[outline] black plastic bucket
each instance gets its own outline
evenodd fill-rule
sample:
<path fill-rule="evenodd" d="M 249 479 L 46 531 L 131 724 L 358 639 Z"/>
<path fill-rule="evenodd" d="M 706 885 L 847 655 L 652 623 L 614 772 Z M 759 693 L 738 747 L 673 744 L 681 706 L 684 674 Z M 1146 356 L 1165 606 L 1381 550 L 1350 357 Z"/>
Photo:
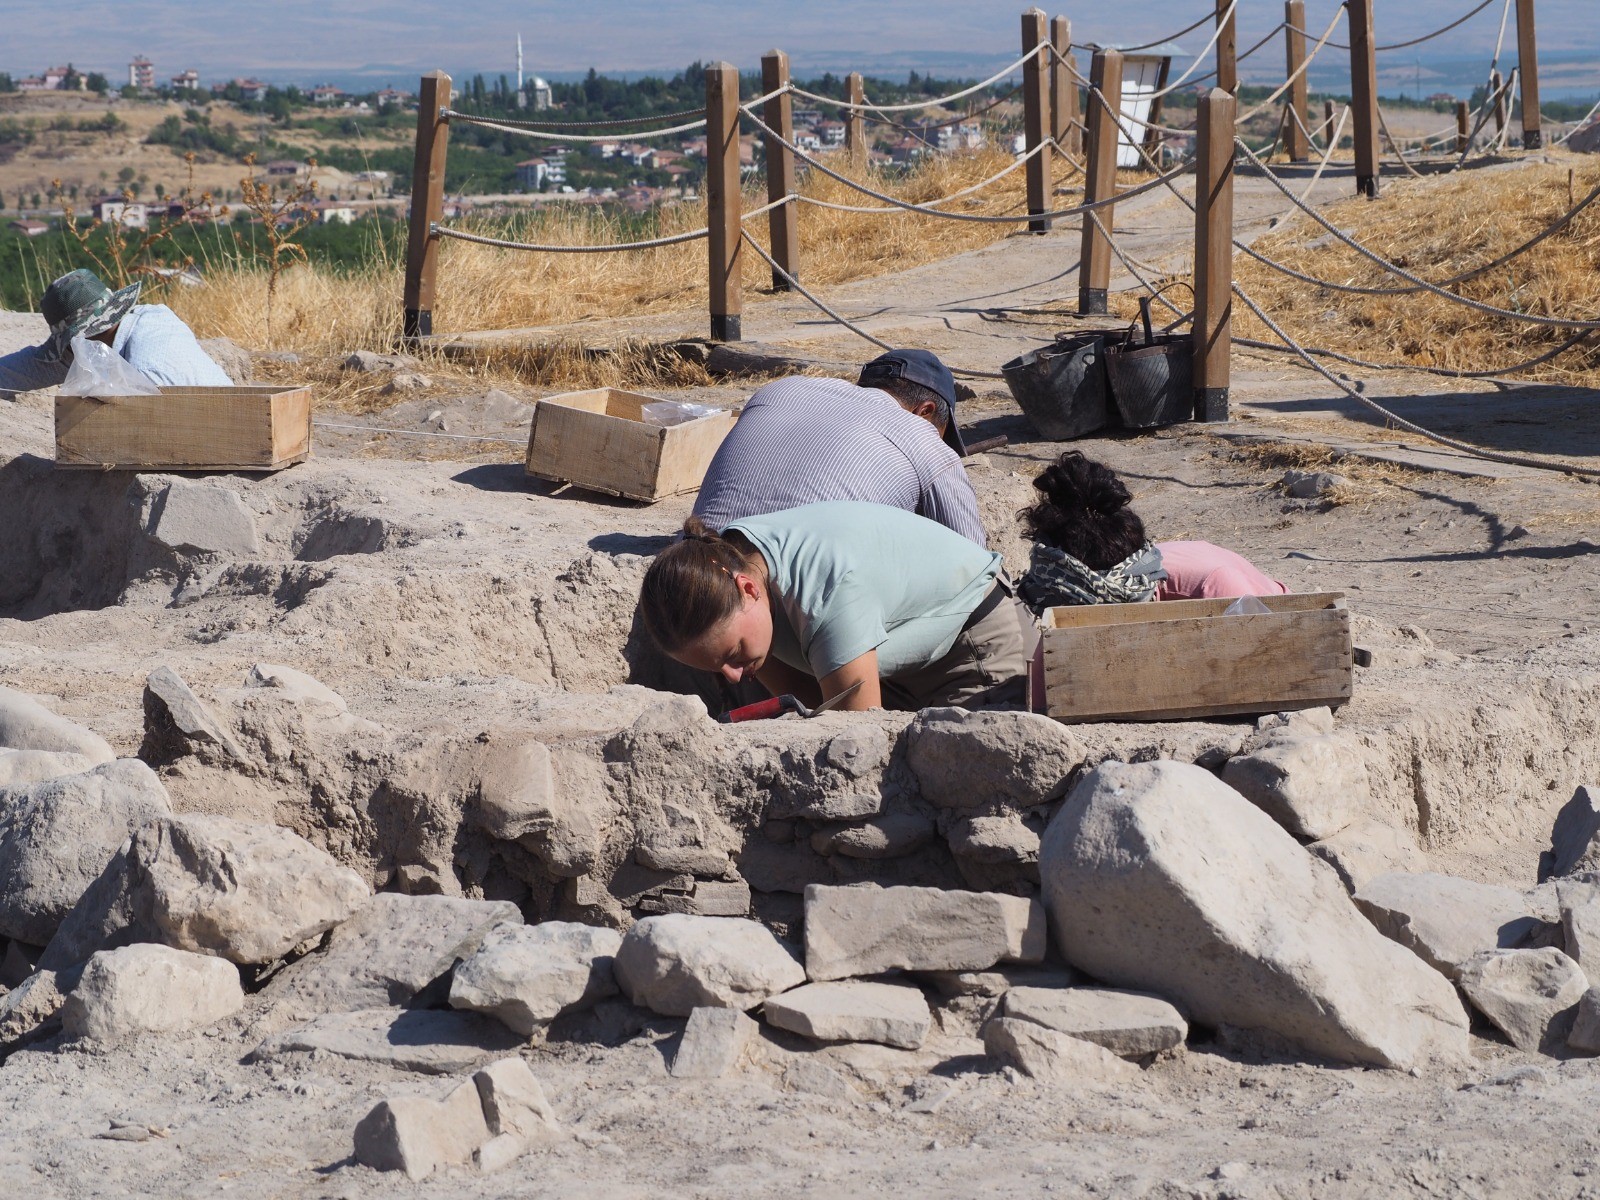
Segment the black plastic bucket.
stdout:
<path fill-rule="evenodd" d="M 1107 339 L 1118 340 L 1122 334 L 1097 332 L 1060 337 L 1051 345 L 1028 352 L 1004 364 L 1000 369 L 1017 404 L 1044 439 L 1058 441 L 1076 439 L 1115 423 L 1117 417 L 1108 402 L 1106 363 Z"/>
<path fill-rule="evenodd" d="M 1109 390 L 1122 423 L 1129 428 L 1152 428 L 1171 425 L 1192 419 L 1194 412 L 1193 366 L 1193 336 L 1153 333 L 1148 299 L 1140 301 L 1145 341 L 1107 345 L 1105 367 Z"/>

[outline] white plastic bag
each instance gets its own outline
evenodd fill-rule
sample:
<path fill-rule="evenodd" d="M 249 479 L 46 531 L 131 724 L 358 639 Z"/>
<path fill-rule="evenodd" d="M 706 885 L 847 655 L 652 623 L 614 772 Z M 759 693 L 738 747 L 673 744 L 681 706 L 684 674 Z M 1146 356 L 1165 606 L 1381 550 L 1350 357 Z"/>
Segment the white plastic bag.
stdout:
<path fill-rule="evenodd" d="M 1227 616 L 1236 615 L 1259 615 L 1270 614 L 1271 610 L 1258 597 L 1247 595 L 1239 597 L 1225 609 L 1223 615 Z"/>
<path fill-rule="evenodd" d="M 160 394 L 160 386 L 124 359 L 105 343 L 78 335 L 71 340 L 72 362 L 66 378 L 58 393 L 63 395 L 99 397 Z"/>
<path fill-rule="evenodd" d="M 717 407 L 687 402 L 663 400 L 644 405 L 641 409 L 641 416 L 645 422 L 661 426 L 672 426 L 712 415 L 720 411 Z"/>

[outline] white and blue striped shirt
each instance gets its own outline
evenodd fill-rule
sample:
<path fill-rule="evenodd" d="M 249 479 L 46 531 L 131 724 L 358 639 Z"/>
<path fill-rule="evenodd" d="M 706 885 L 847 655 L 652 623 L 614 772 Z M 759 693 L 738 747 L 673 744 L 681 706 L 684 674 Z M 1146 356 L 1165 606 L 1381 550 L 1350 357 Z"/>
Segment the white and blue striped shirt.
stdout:
<path fill-rule="evenodd" d="M 975 495 L 957 454 L 945 444 L 931 423 L 905 410 L 887 393 L 835 379 L 792 377 L 767 384 L 753 394 L 707 469 L 693 512 L 717 531 L 743 519 L 826 501 L 863 501 L 899 508 L 937 521 L 982 547 L 988 546 Z"/>

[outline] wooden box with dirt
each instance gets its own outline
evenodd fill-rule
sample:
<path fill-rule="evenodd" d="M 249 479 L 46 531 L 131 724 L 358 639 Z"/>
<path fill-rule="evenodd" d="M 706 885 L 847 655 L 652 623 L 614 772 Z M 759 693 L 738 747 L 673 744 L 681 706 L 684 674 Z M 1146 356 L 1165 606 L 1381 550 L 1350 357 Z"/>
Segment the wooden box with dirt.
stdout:
<path fill-rule="evenodd" d="M 732 411 L 717 412 L 672 425 L 655 424 L 645 419 L 644 406 L 663 402 L 655 397 L 609 387 L 545 397 L 535 406 L 525 470 L 531 476 L 569 483 L 590 490 L 651 502 L 698 490 L 708 465 L 736 418 Z"/>
<path fill-rule="evenodd" d="M 1235 601 L 1228 598 L 1051 608 L 1043 614 L 1042 654 L 1033 663 L 1036 674 L 1041 671 L 1046 714 L 1067 723 L 1112 720 L 1192 719 L 1344 705 L 1352 694 L 1353 656 L 1349 615 L 1340 593 L 1326 592 L 1259 597 L 1269 612 L 1223 615 Z"/>
<path fill-rule="evenodd" d="M 231 387 L 165 387 L 156 395 L 103 397 L 57 396 L 55 403 L 56 466 L 85 469 L 274 471 L 306 459 L 311 452 L 311 394 L 309 388 L 274 385 L 246 385 Z"/>

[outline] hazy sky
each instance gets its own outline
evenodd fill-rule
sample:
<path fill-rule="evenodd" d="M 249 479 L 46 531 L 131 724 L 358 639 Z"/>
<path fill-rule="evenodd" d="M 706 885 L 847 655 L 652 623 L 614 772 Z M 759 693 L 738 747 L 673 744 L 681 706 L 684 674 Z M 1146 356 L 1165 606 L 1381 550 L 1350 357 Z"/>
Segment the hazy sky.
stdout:
<path fill-rule="evenodd" d="M 1021 3 L 984 0 L 653 0 L 447 0 L 443 4 L 390 0 L 0 0 L 0 69 L 24 74 L 64 61 L 124 78 L 129 57 L 150 56 L 163 76 L 191 66 L 209 78 L 255 70 L 308 82 L 355 72 L 393 70 L 398 79 L 435 66 L 461 74 L 514 69 L 513 38 L 521 30 L 529 72 L 564 73 L 592 66 L 609 71 L 677 70 L 694 59 L 725 59 L 753 68 L 765 48 L 783 47 L 801 68 L 903 69 L 920 65 L 948 73 L 1002 63 L 1017 52 Z M 1209 0 L 1127 0 L 1118 4 L 1065 2 L 1077 39 L 1129 44 L 1170 32 L 1207 11 Z M 1542 45 L 1550 50 L 1600 52 L 1599 0 L 1538 0 Z M 1446 23 L 1470 9 L 1478 0 L 1375 0 L 1380 41 L 1402 40 Z M 1408 60 L 1435 50 L 1469 57 L 1487 54 L 1496 39 L 1499 1 L 1460 29 L 1420 50 L 1402 52 Z M 1240 47 L 1245 48 L 1283 18 L 1283 0 L 1240 0 Z M 1334 11 L 1336 0 L 1307 0 L 1308 25 L 1319 32 Z M 1202 49 L 1207 33 L 1185 36 L 1186 49 Z M 1261 53 L 1280 64 L 1281 49 Z"/>

